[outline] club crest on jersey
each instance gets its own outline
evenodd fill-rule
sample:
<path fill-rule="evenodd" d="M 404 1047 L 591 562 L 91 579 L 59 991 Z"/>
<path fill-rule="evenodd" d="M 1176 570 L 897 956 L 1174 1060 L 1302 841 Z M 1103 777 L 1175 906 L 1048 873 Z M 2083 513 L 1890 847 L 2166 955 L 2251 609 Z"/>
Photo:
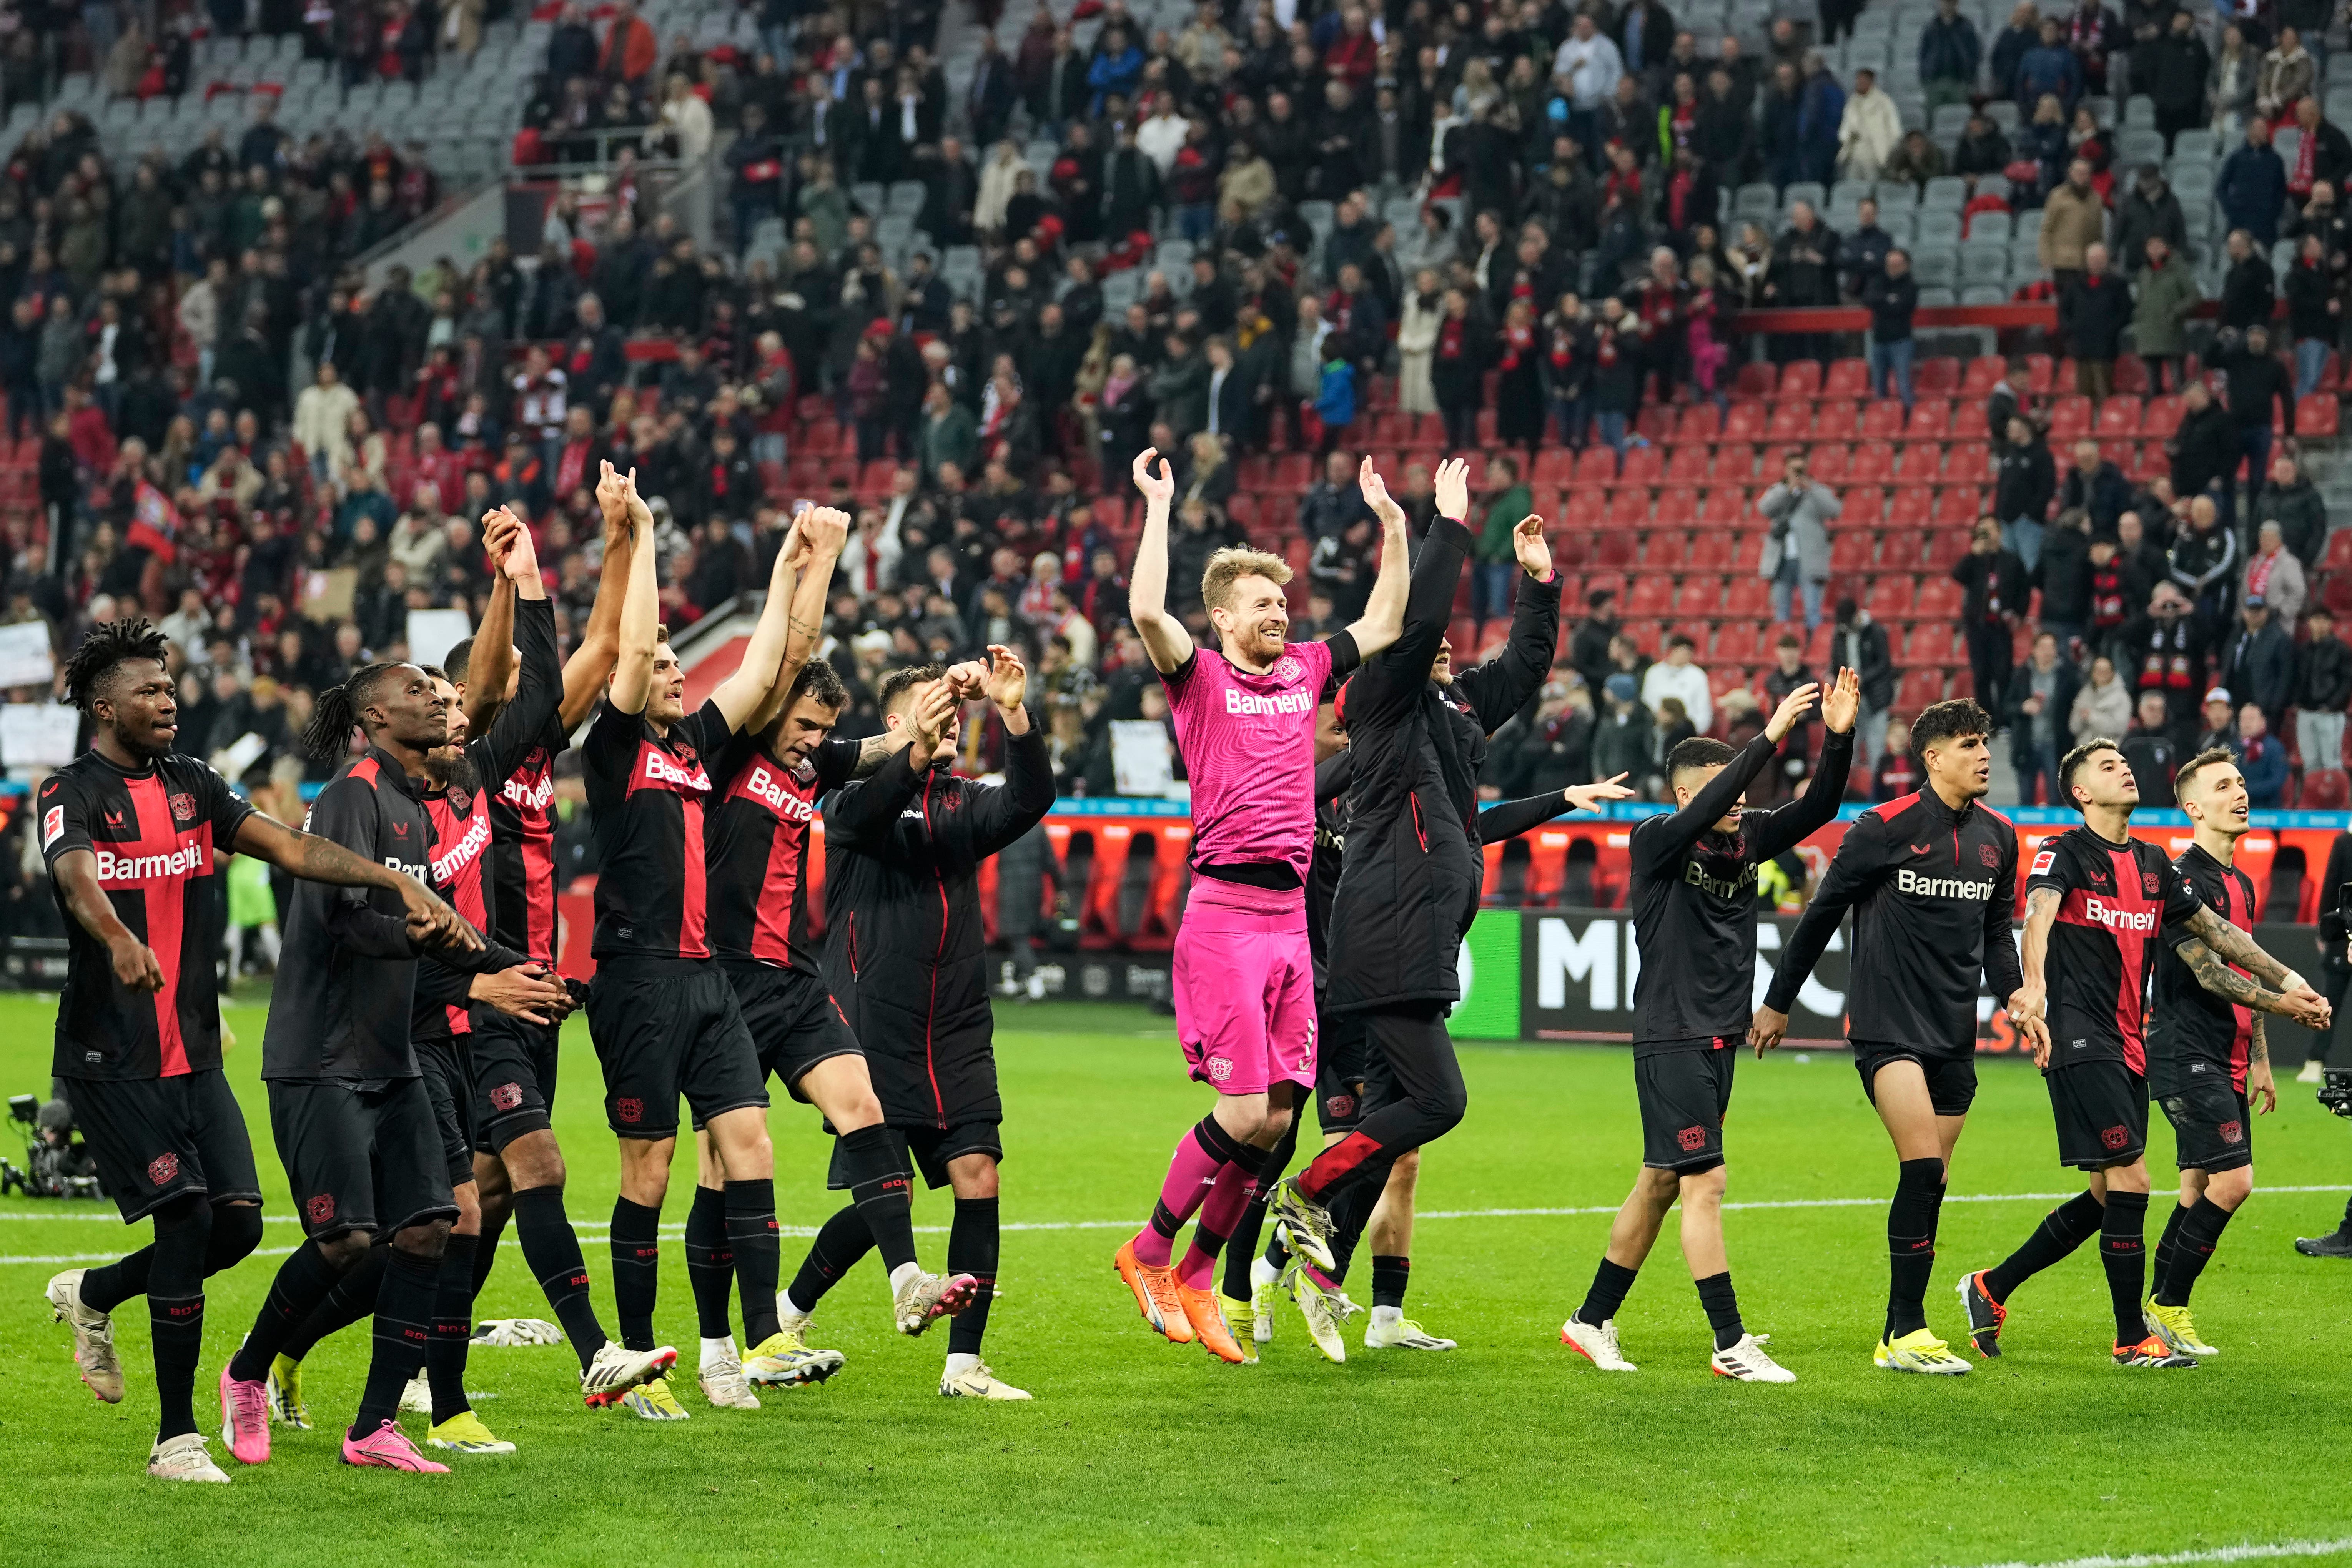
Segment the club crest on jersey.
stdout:
<path fill-rule="evenodd" d="M 447 792 L 446 797 L 454 813 L 463 817 L 470 813 L 473 798 L 470 791 L 461 787 L 452 787 Z"/>
<path fill-rule="evenodd" d="M 2158 874 L 2151 870 L 2144 870 L 2141 878 L 2144 894 L 2150 897 L 2156 897 L 2159 889 L 2159 879 Z"/>
<path fill-rule="evenodd" d="M 193 795 L 185 793 L 172 793 L 168 798 L 169 807 L 175 825 L 186 825 L 194 822 L 197 811 Z"/>
<path fill-rule="evenodd" d="M 2130 1134 L 2127 1127 L 2117 1125 L 2104 1130 L 2100 1135 L 2104 1146 L 2112 1151 L 2121 1151 L 2130 1143 Z"/>
<path fill-rule="evenodd" d="M 500 1110 L 511 1110 L 520 1107 L 522 1097 L 520 1084 L 509 1081 L 496 1086 L 490 1090 L 489 1099 L 494 1108 Z"/>
<path fill-rule="evenodd" d="M 159 1155 L 149 1163 L 147 1170 L 152 1184 L 160 1187 L 169 1184 L 179 1173 L 180 1163 L 176 1152 L 167 1152 Z"/>
<path fill-rule="evenodd" d="M 1706 1135 L 1704 1127 L 1693 1126 L 1680 1130 L 1676 1136 L 1681 1148 L 1689 1152 L 1696 1152 L 1703 1149 L 1706 1142 Z"/>
<path fill-rule="evenodd" d="M 2031 866 L 2029 875 L 2036 877 L 2048 873 L 2053 867 L 2055 858 L 2054 850 L 2045 847 L 2037 853 Z"/>
<path fill-rule="evenodd" d="M 305 1215 L 312 1225 L 322 1225 L 331 1222 L 336 1213 L 336 1199 L 332 1194 L 320 1194 L 307 1200 L 304 1206 Z"/>
<path fill-rule="evenodd" d="M 615 1102 L 614 1111 L 617 1119 L 626 1124 L 634 1125 L 641 1121 L 644 1114 L 644 1106 L 642 1100 L 635 1097 L 620 1097 Z"/>
<path fill-rule="evenodd" d="M 1980 862 L 1987 868 L 1998 870 L 2000 859 L 2000 851 L 1992 843 L 1979 844 L 1979 852 Z"/>
<path fill-rule="evenodd" d="M 2244 1131 L 2242 1121 L 2233 1121 L 2221 1124 L 2218 1131 L 2223 1142 L 2233 1145 L 2242 1143 L 2244 1140 Z"/>
<path fill-rule="evenodd" d="M 1294 657 L 1286 655 L 1274 665 L 1270 673 L 1278 680 L 1286 682 L 1297 680 L 1303 674 L 1303 665 Z"/>

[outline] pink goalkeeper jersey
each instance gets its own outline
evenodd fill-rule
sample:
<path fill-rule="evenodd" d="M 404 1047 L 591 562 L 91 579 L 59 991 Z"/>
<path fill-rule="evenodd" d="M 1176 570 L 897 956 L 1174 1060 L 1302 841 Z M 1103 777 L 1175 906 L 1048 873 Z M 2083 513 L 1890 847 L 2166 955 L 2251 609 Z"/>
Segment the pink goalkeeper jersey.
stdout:
<path fill-rule="evenodd" d="M 1194 831 L 1192 864 L 1286 863 L 1304 886 L 1313 850 L 1316 714 L 1319 699 L 1334 674 L 1344 674 L 1357 663 L 1352 638 L 1343 632 L 1330 642 L 1291 643 L 1265 674 L 1257 676 L 1234 666 L 1218 650 L 1199 647 L 1184 668 L 1164 676 L 1179 748 L 1188 770 Z"/>

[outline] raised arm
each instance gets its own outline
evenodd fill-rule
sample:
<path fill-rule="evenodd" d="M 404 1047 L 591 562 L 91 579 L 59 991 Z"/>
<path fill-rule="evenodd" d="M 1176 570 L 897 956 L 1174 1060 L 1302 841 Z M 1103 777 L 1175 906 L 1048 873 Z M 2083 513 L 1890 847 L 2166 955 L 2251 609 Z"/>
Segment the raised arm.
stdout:
<path fill-rule="evenodd" d="M 914 797 L 959 699 L 945 679 L 933 682 L 915 699 L 897 731 L 908 740 L 885 758 L 871 777 L 833 793 L 823 808 L 827 845 L 845 847 L 877 841 L 887 834 Z"/>
<path fill-rule="evenodd" d="M 784 651 L 773 682 L 743 729 L 753 733 L 763 733 L 783 710 L 793 687 L 821 641 L 827 597 L 839 552 L 846 539 L 845 525 L 835 539 L 834 530 L 816 516 L 827 509 L 812 509 L 809 516 L 794 525 L 779 552 L 780 560 L 797 552 L 791 601 L 788 606 Z"/>
<path fill-rule="evenodd" d="M 1441 465 L 1437 481 L 1439 515 L 1433 518 L 1418 562 L 1412 568 L 1401 634 L 1375 658 L 1367 655 L 1356 696 L 1350 699 L 1350 726 L 1374 721 L 1426 686 L 1430 666 L 1445 634 L 1461 573 L 1468 556 L 1472 538 L 1459 518 L 1467 512 L 1466 462 L 1455 458 Z M 1368 500 L 1377 512 L 1394 505 L 1367 458 L 1362 470 Z"/>
<path fill-rule="evenodd" d="M 1157 456 L 1156 448 L 1148 448 L 1134 459 L 1133 479 L 1147 502 L 1145 522 L 1130 575 L 1129 591 L 1130 617 L 1156 670 L 1168 675 L 1183 667 L 1194 653 L 1193 641 L 1181 621 L 1166 610 L 1169 562 L 1169 517 L 1174 492 L 1172 470 L 1163 458 L 1155 476 L 1150 465 Z"/>
<path fill-rule="evenodd" d="M 1631 853 L 1635 868 L 1646 875 L 1658 875 L 1677 865 L 1696 841 L 1725 816 L 1754 779 L 1774 757 L 1782 740 L 1812 706 L 1820 687 L 1809 682 L 1791 690 L 1780 703 L 1761 735 L 1748 743 L 1682 807 L 1665 819 L 1649 819 L 1632 838 Z"/>
<path fill-rule="evenodd" d="M 1828 731 L 1815 773 L 1803 796 L 1761 814 L 1758 826 L 1748 832 L 1759 860 L 1771 858 L 1791 848 L 1834 818 L 1843 801 L 1852 763 L 1855 724 L 1859 710 L 1859 677 L 1853 669 L 1842 668 L 1822 707 Z"/>
<path fill-rule="evenodd" d="M 620 606 L 610 690 L 612 705 L 618 712 L 632 715 L 643 714 L 650 692 L 659 623 L 656 551 L 652 537 L 651 514 L 635 493 L 634 469 L 624 482 L 633 542 L 639 547 L 631 552 L 626 588 Z M 567 714 L 572 673 L 567 668 Z"/>
<path fill-rule="evenodd" d="M 801 550 L 790 536 L 776 556 L 767 596 L 737 670 L 714 690 L 711 697 L 732 731 L 740 731 L 769 698 L 777 683 L 791 638 L 790 623 Z M 845 541 L 848 518 L 832 508 L 812 508 L 794 526 L 796 532 L 837 527 Z"/>
<path fill-rule="evenodd" d="M 1507 648 L 1494 659 L 1460 671 L 1455 678 L 1456 692 L 1469 701 L 1481 724 L 1490 735 L 1533 698 L 1549 669 L 1558 647 L 1560 584 L 1553 568 L 1540 515 L 1528 514 L 1514 529 L 1513 544 L 1521 572 Z"/>
<path fill-rule="evenodd" d="M 1571 786 L 1517 801 L 1500 802 L 1479 811 L 1476 823 L 1481 844 L 1491 844 L 1515 837 L 1575 809 L 1596 813 L 1609 801 L 1633 798 L 1635 793 L 1621 784 L 1627 775 L 1622 773 L 1608 780 L 1591 784 Z"/>
<path fill-rule="evenodd" d="M 1393 644 L 1403 632 L 1412 570 L 1408 521 L 1402 509 L 1392 500 L 1367 455 L 1360 467 L 1360 486 L 1382 526 L 1381 553 L 1376 579 L 1362 616 L 1348 628 L 1360 658 L 1367 659 Z M 1461 510 L 1465 517 L 1468 505 L 1465 479 Z M 1446 492 L 1440 479 L 1441 508 Z"/>
<path fill-rule="evenodd" d="M 1028 832 L 1050 811 L 1057 795 L 1043 729 L 1032 722 L 1024 703 L 1027 673 L 1017 655 L 1009 647 L 990 646 L 991 666 L 982 689 L 1008 731 L 1004 755 L 1005 782 L 1000 786 L 974 790 L 966 815 L 976 859 L 995 854 Z"/>
<path fill-rule="evenodd" d="M 637 545 L 628 498 L 634 484 L 635 469 L 624 478 L 605 461 L 595 494 L 604 518 L 603 554 L 598 588 L 585 629 L 564 669 L 560 717 L 567 731 L 575 728 L 592 712 L 614 668 L 621 618 Z M 652 553 L 650 534 L 646 552 Z"/>
<path fill-rule="evenodd" d="M 513 643 L 517 586 L 506 568 L 519 531 L 527 543 L 529 535 L 508 509 L 499 508 L 481 518 L 484 543 L 496 580 L 480 624 L 477 628 L 463 702 L 469 733 L 481 734 L 503 702 L 518 658 Z"/>

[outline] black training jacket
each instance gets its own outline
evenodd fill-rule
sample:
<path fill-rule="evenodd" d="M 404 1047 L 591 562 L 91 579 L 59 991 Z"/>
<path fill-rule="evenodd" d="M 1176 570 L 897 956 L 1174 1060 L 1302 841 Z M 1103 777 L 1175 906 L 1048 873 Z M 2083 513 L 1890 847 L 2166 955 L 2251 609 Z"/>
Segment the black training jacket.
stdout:
<path fill-rule="evenodd" d="M 374 1086 L 419 1075 L 410 1037 L 418 953 L 406 931 L 404 904 L 392 889 L 339 887 L 298 879 L 285 929 L 277 987 L 263 1037 L 264 1079 L 293 1081 L 333 1080 Z M 362 857 L 430 883 L 434 827 L 418 784 L 383 749 L 372 748 L 324 787 L 305 820 L 305 830 L 337 842 Z M 495 973 L 524 962 L 521 954 L 488 942 L 482 951 L 436 950 L 436 956 L 467 973 Z"/>
<path fill-rule="evenodd" d="M 872 776 L 835 791 L 824 804 L 826 933 L 822 974 L 866 1052 L 872 1081 L 890 1125 L 941 1129 L 1003 1119 L 992 1056 L 992 1026 L 977 867 L 1040 822 L 1056 798 L 1043 726 L 1033 716 L 1026 734 L 1006 740 L 1004 784 L 990 784 L 910 764 L 910 748 L 897 751 Z"/>
<path fill-rule="evenodd" d="M 2008 819 L 1977 801 L 1953 811 L 1930 789 L 1873 807 L 1854 820 L 1790 940 L 1764 1004 L 1785 1015 L 1849 907 L 1854 911 L 1847 995 L 1847 1037 L 1853 1041 L 1897 1046 L 1942 1056 L 1969 1056 L 1975 1052 L 1979 973 L 2004 1000 L 2023 982 L 2012 926 L 2017 870 L 2016 830 Z"/>
<path fill-rule="evenodd" d="M 1402 635 L 1396 643 L 1364 663 L 1344 688 L 1342 708 L 1354 762 L 1344 861 L 1329 919 L 1328 1001 L 1336 1015 L 1414 1002 L 1459 1000 L 1458 949 L 1478 905 L 1484 868 L 1475 794 L 1489 736 L 1532 697 L 1549 670 L 1558 637 L 1559 582 L 1539 583 L 1521 574 L 1508 647 L 1493 661 L 1459 671 L 1449 688 L 1432 682 L 1427 674 L 1445 629 L 1471 536 L 1462 523 L 1435 517 L 1412 572 Z"/>
<path fill-rule="evenodd" d="M 1843 794 L 1853 755 L 1853 731 L 1829 732 L 1813 779 L 1803 795 L 1769 809 L 1743 810 L 1736 833 L 1717 833 L 1714 826 L 1778 754 L 1779 745 L 1759 734 L 1717 773 L 1687 805 L 1673 814 L 1644 818 L 1631 832 L 1632 907 L 1642 964 L 1634 995 L 1636 1051 L 1743 1037 L 1751 1018 L 1757 921 L 1757 867 L 1791 848 L 1835 817 Z"/>

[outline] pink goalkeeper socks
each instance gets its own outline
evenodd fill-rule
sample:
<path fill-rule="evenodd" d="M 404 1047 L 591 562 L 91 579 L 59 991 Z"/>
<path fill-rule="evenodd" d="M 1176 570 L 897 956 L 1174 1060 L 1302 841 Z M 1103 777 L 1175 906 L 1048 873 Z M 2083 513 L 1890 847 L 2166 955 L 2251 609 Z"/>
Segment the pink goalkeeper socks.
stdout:
<path fill-rule="evenodd" d="M 1138 1260 L 1148 1267 L 1164 1268 L 1170 1265 L 1175 1238 L 1184 1225 L 1203 1205 L 1223 1172 L 1238 1159 L 1249 1161 L 1252 1173 L 1260 1157 L 1219 1126 L 1212 1115 L 1188 1131 L 1176 1147 L 1150 1221 L 1136 1237 L 1132 1245 Z"/>

